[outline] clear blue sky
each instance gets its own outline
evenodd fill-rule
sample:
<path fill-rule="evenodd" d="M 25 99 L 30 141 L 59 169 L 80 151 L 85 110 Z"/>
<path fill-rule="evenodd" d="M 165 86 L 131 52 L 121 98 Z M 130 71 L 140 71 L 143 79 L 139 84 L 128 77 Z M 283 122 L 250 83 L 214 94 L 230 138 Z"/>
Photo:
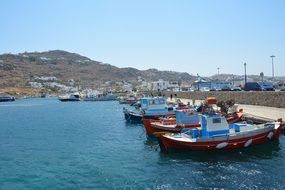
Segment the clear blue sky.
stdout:
<path fill-rule="evenodd" d="M 149 0 L 39 0 L 0 0 L 0 22 L 1 26 L 0 39 L 0 53 L 20 53 L 26 51 L 43 51 L 59 49 L 81 54 L 95 60 L 121 67 L 132 67 L 140 69 L 156 68 L 162 70 L 184 71 L 194 75 L 198 73 L 202 76 L 208 76 L 217 74 L 217 67 L 221 68 L 219 73 L 236 74 L 244 74 L 243 62 L 247 62 L 247 74 L 258 74 L 263 71 L 267 77 L 272 75 L 270 55 L 275 54 L 275 76 L 285 76 L 285 0 Z"/>

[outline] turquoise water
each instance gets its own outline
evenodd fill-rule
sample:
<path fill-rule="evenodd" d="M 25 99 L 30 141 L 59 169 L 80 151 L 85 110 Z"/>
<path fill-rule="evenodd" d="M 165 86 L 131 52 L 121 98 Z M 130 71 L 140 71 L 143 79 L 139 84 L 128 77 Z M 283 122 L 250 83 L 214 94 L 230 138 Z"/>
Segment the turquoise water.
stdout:
<path fill-rule="evenodd" d="M 47 98 L 45 99 L 27 99 L 6 103 L 0 103 L 0 189 L 111 189 L 285 189 L 285 139 L 282 135 L 279 142 L 273 142 L 242 150 L 210 153 L 196 152 L 186 152 L 161 153 L 157 141 L 146 137 L 143 126 L 139 124 L 127 124 L 122 113 L 123 106 L 114 101 L 110 102 L 61 102 L 56 99 Z"/>

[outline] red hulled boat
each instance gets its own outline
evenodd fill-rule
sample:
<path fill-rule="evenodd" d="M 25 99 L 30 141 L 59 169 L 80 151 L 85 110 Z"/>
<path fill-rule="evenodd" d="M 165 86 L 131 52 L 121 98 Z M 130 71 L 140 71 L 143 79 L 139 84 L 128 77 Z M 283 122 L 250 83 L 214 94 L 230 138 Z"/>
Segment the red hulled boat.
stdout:
<path fill-rule="evenodd" d="M 172 133 L 162 135 L 159 137 L 161 150 L 165 151 L 178 149 L 183 150 L 213 150 L 230 149 L 243 148 L 257 144 L 261 144 L 274 139 L 278 139 L 281 131 L 281 126 L 279 122 L 273 122 L 257 125 L 253 125 L 244 123 L 240 123 L 228 124 L 225 117 L 217 114 L 212 115 L 203 115 L 201 127 L 189 130 L 183 133 L 176 134 Z"/>
<path fill-rule="evenodd" d="M 181 129 L 186 128 L 191 128 L 198 127 L 200 126 L 198 113 L 193 109 L 187 109 L 175 110 L 175 116 L 165 117 L 167 118 L 161 118 L 158 120 L 151 119 L 147 119 L 143 118 L 143 123 L 145 127 L 147 135 L 152 136 L 158 136 L 162 133 L 169 132 L 177 133 L 181 131 Z"/>

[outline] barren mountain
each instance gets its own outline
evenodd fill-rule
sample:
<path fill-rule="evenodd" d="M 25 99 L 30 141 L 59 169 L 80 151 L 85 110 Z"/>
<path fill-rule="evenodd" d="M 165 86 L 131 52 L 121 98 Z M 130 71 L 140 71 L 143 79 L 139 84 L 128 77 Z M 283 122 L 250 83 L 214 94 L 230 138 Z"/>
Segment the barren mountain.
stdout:
<path fill-rule="evenodd" d="M 81 55 L 60 50 L 53 50 L 55 51 L 39 52 L 28 52 L 17 54 L 4 54 L 0 55 L 0 87 L 25 87 L 29 86 L 29 82 L 33 81 L 35 77 L 48 76 L 53 76 L 57 78 L 59 83 L 66 84 L 71 79 L 73 79 L 77 85 L 84 87 L 95 87 L 107 81 L 126 81 L 132 83 L 136 83 L 139 75 L 144 81 L 152 81 L 160 79 L 171 81 L 175 81 L 180 80 L 184 82 L 191 82 L 196 78 L 186 73 L 167 71 L 160 71 L 155 69 L 141 70 L 143 71 L 133 68 L 119 68 L 108 64 L 104 64 L 98 61 L 95 61 Z"/>

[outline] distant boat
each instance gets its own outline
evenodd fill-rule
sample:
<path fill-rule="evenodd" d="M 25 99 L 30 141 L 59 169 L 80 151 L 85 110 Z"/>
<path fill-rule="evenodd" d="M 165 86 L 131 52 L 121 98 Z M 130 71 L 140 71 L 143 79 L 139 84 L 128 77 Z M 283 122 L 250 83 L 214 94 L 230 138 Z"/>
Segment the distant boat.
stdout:
<path fill-rule="evenodd" d="M 46 98 L 46 94 L 44 93 L 43 93 L 39 96 L 42 98 Z"/>
<path fill-rule="evenodd" d="M 108 93 L 104 93 L 94 94 L 86 95 L 83 100 L 86 101 L 112 101 L 117 99 L 117 96 L 115 95 L 111 92 L 106 92 Z"/>
<path fill-rule="evenodd" d="M 244 148 L 257 144 L 261 144 L 274 139 L 279 139 L 280 134 L 281 130 L 281 126 L 279 122 L 271 122 L 263 124 L 255 125 L 244 123 L 235 123 L 229 125 L 225 117 L 218 114 L 212 114 L 208 115 L 202 115 L 201 127 L 185 130 L 184 132 L 175 134 L 173 133 L 164 134 L 159 137 L 161 150 L 163 151 L 174 150 L 198 150 L 202 151 L 217 150 Z"/>
<path fill-rule="evenodd" d="M 60 95 L 58 99 L 63 102 L 70 101 L 80 101 L 80 95 L 77 93 L 73 93 L 75 94 L 70 94 L 61 96 Z"/>
<path fill-rule="evenodd" d="M 122 96 L 118 98 L 119 103 L 122 104 L 127 104 L 131 105 L 137 103 L 138 99 L 135 95 L 125 95 L 127 96 Z"/>
<path fill-rule="evenodd" d="M 15 101 L 15 97 L 13 96 L 0 96 L 0 102 L 4 102 Z"/>

